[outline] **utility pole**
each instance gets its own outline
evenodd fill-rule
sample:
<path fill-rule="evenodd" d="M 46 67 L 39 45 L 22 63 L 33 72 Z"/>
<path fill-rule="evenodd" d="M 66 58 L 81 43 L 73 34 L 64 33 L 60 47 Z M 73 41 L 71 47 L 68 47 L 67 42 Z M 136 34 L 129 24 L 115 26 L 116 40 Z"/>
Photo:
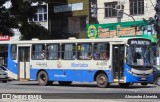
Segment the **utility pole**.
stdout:
<path fill-rule="evenodd" d="M 89 24 L 92 24 L 97 23 L 97 0 L 90 0 L 90 6 L 89 19 Z"/>

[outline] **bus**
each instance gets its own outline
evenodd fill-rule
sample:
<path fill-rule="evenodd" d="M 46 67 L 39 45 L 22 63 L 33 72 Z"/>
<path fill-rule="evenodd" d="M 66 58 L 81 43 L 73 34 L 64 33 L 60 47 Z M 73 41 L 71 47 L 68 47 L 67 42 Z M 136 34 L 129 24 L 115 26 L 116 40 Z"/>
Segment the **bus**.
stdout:
<path fill-rule="evenodd" d="M 8 47 L 7 52 L 8 50 L 7 61 L 8 75 L 13 78 L 17 80 L 33 80 L 38 81 L 39 85 L 44 86 L 53 84 L 56 80 L 61 85 L 69 85 L 73 82 L 96 82 L 98 87 L 103 88 L 108 87 L 112 83 L 118 83 L 120 87 L 128 87 L 132 83 L 140 83 L 144 86 L 153 81 L 153 55 L 151 43 L 150 39 L 140 38 L 117 38 L 95 39 L 84 39 L 68 38 L 70 39 L 54 40 L 40 40 L 36 39 L 23 41 L 12 41 L 8 42 Z"/>

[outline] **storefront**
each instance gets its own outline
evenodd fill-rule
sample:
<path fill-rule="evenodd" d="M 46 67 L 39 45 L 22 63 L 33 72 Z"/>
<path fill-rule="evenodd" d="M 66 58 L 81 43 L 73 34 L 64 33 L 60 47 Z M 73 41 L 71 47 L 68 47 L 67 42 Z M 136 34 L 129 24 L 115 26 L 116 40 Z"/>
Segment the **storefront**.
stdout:
<path fill-rule="evenodd" d="M 159 65 L 159 60 L 157 46 L 157 34 L 155 30 L 154 31 L 154 26 L 152 25 L 148 25 L 146 22 L 142 21 L 137 21 L 135 22 L 123 22 L 117 23 L 101 24 L 87 25 L 87 31 L 86 38 L 93 39 L 100 38 L 98 39 L 103 38 L 107 38 L 122 37 L 120 38 L 129 37 L 142 37 L 150 39 L 152 41 L 154 56 L 154 64 Z M 136 28 L 135 26 L 136 24 Z"/>

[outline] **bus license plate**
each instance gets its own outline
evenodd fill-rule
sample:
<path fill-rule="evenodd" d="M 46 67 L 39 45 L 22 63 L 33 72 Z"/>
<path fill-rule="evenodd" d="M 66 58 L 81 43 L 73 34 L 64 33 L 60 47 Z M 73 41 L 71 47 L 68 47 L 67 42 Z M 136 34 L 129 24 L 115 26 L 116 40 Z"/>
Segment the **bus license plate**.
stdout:
<path fill-rule="evenodd" d="M 146 80 L 146 78 L 141 78 L 141 80 Z"/>

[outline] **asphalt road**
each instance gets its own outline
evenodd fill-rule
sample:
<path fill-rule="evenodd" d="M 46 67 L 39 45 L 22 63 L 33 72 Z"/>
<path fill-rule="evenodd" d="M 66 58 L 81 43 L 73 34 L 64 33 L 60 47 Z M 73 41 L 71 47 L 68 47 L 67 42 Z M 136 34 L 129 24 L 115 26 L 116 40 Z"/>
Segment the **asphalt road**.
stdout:
<path fill-rule="evenodd" d="M 38 82 L 34 81 L 11 81 L 7 83 L 0 83 L 0 93 L 3 94 L 9 93 L 19 95 L 34 95 L 34 94 L 38 95 L 42 95 L 41 97 L 44 99 L 48 99 L 47 102 L 53 101 L 52 99 L 57 102 L 64 102 L 63 99 L 66 99 L 71 102 L 74 101 L 70 99 L 76 99 L 77 101 L 78 102 L 78 99 L 81 99 L 82 102 L 85 99 L 86 102 L 91 102 L 91 100 L 96 102 L 96 100 L 99 102 L 106 102 L 106 99 L 112 102 L 117 102 L 115 101 L 123 102 L 123 101 L 127 102 L 137 102 L 137 100 L 140 102 L 150 102 L 151 100 L 155 102 L 158 101 L 156 102 L 160 101 L 156 99 L 160 98 L 160 86 L 155 86 L 157 85 L 150 84 L 146 86 L 142 86 L 139 84 L 135 84 L 126 88 L 121 88 L 116 84 L 111 84 L 110 87 L 106 88 L 98 88 L 96 85 L 96 83 L 79 83 L 75 82 L 69 86 L 61 86 L 56 82 L 52 83 L 54 84 L 50 86 L 40 86 L 39 87 Z M 146 94 L 149 96 L 156 96 L 151 98 L 143 99 L 141 98 L 140 100 L 136 98 L 136 100 L 134 101 L 133 98 L 125 98 L 129 96 L 126 95 L 134 96 L 138 96 L 136 95 L 143 96 Z M 16 100 L 12 100 L 12 101 L 16 101 L 17 102 Z M 4 101 L 0 100 L 0 102 L 2 101 L 3 102 Z M 61 101 L 59 100 L 60 98 L 61 100 Z M 1 99 L 1 95 L 0 97 Z"/>
<path fill-rule="evenodd" d="M 38 82 L 34 81 L 11 81 L 7 83 L 0 83 L 0 93 L 15 93 L 13 92 L 22 93 L 55 93 L 160 93 L 160 86 L 155 85 L 151 84 L 147 85 L 148 86 L 143 86 L 139 84 L 135 84 L 126 88 L 121 88 L 117 85 L 119 84 L 112 84 L 107 88 L 98 88 L 96 84 L 97 83 L 80 83 L 74 82 L 69 86 L 61 86 L 56 82 L 52 83 L 54 84 L 50 86 L 40 86 L 39 87 Z"/>

